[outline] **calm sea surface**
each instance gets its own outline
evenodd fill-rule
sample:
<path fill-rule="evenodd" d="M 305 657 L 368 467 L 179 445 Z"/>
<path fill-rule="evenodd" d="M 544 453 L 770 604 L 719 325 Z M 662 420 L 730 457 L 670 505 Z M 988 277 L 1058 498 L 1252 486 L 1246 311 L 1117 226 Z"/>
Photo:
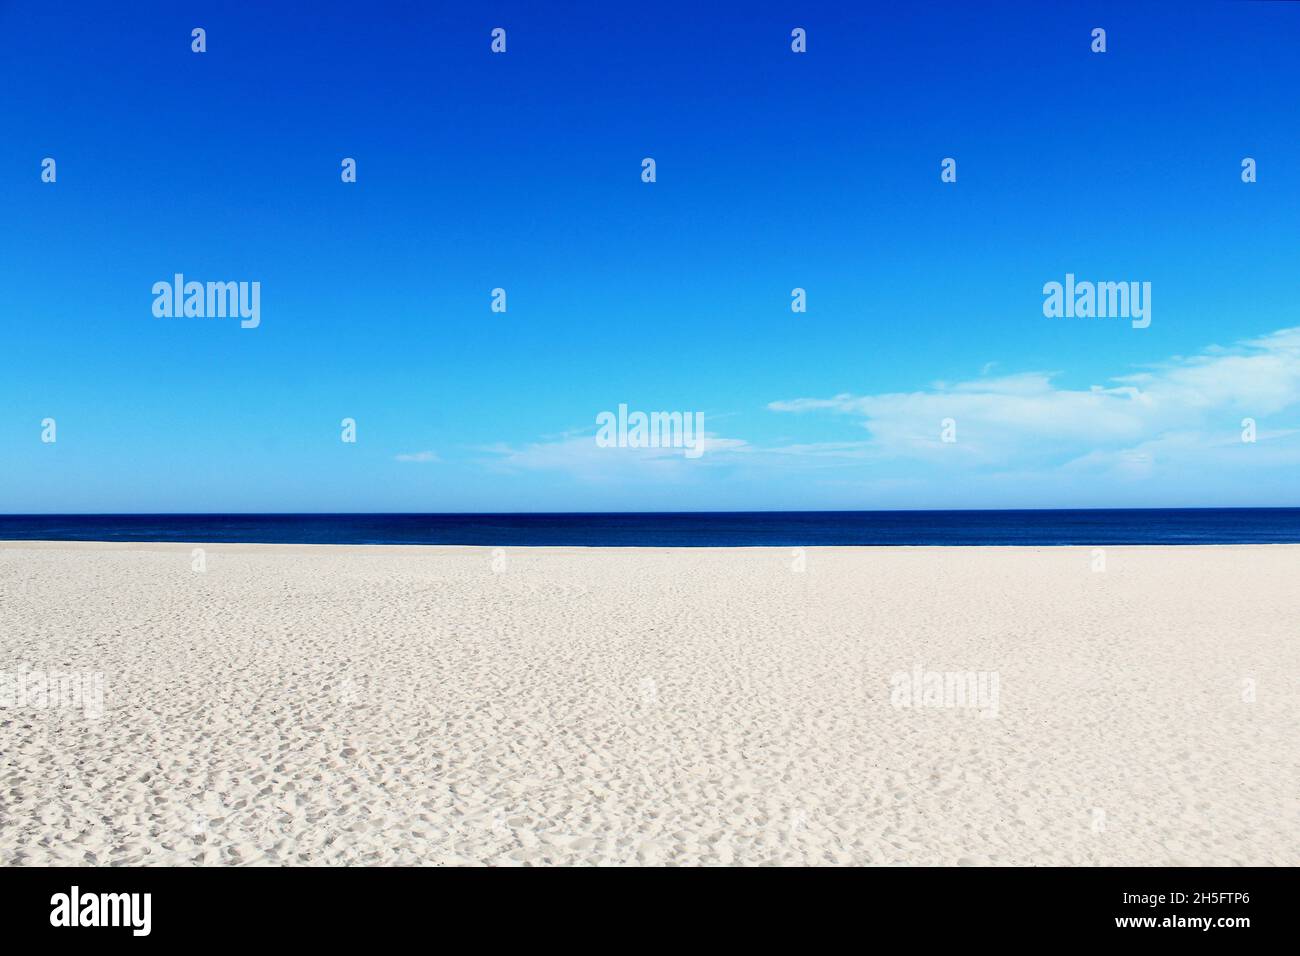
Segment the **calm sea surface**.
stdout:
<path fill-rule="evenodd" d="M 497 546 L 662 546 L 685 547 L 860 545 L 1035 545 L 1300 543 L 1300 508 L 1250 509 L 779 512 L 579 514 L 224 514 L 161 515 L 0 515 L 0 540 L 137 541 L 362 544 L 451 544 Z"/>

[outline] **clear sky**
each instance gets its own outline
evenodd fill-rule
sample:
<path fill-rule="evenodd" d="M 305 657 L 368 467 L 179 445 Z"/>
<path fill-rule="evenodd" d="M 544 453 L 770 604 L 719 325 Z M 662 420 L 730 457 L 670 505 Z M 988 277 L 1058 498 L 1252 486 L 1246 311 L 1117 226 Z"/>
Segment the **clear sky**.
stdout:
<path fill-rule="evenodd" d="M 815 4 L 153 3 L 61 5 L 0 0 L 0 280 L 4 291 L 0 406 L 0 511 L 467 511 L 1300 505 L 1300 3 Z M 197 281 L 260 281 L 261 326 L 244 330 L 236 319 L 155 318 L 152 286 L 178 273 Z M 706 454 L 596 446 L 596 416 L 626 403 L 633 410 L 705 413 Z M 1045 318 L 1043 286 L 1072 272 L 1081 280 L 1151 282 L 1151 327 L 1116 318 Z M 357 183 L 341 182 L 342 158 L 356 158 Z M 491 53 L 492 28 L 506 28 L 506 53 Z M 1242 158 L 1256 159 L 1258 182 L 1242 183 Z M 943 158 L 957 160 L 957 182 L 940 182 Z M 807 289 L 807 312 L 791 312 L 793 288 Z M 191 52 L 192 28 L 206 29 L 207 52 Z M 507 290 L 507 312 L 490 311 L 493 288 Z M 807 53 L 791 51 L 793 28 L 807 30 Z M 655 158 L 657 182 L 642 182 L 642 158 Z M 341 441 L 342 419 L 356 419 L 356 443 Z M 1094 27 L 1106 29 L 1106 53 L 1091 52 Z M 1257 442 L 1241 441 L 1245 417 L 1257 421 Z M 43 158 L 56 159 L 56 182 L 42 182 Z M 43 419 L 56 420 L 56 442 L 42 442 Z M 941 441 L 942 419 L 954 419 L 956 442 Z"/>

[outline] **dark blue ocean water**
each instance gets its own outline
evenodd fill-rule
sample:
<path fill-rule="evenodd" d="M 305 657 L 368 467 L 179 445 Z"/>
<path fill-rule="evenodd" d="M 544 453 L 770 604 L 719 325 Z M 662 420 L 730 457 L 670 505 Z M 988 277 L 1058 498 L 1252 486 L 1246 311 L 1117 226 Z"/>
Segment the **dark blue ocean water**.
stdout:
<path fill-rule="evenodd" d="M 978 545 L 1038 545 L 1204 544 L 1300 542 L 1300 508 L 1268 509 L 774 512 L 594 514 L 282 514 L 0 516 L 0 540 L 65 540 L 373 544 L 449 544 L 499 546 L 653 546 Z"/>

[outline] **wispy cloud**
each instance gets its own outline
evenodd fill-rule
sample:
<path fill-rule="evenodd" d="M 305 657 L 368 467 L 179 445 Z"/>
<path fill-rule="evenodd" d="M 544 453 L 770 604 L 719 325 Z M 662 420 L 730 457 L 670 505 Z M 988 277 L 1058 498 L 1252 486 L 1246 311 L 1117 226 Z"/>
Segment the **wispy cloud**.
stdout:
<path fill-rule="evenodd" d="M 859 395 L 843 393 L 827 398 L 799 398 L 771 402 L 768 409 L 782 413 L 826 412 L 856 417 L 872 436 L 859 449 L 865 457 L 937 460 L 1010 469 L 1056 463 L 1075 469 L 1102 466 L 1135 475 L 1145 473 L 1162 460 L 1212 459 L 1212 449 L 1239 447 L 1241 420 L 1247 416 L 1259 421 L 1259 444 L 1290 437 L 1294 430 L 1266 419 L 1300 407 L 1300 328 L 1290 328 L 1228 347 L 1212 347 L 1190 357 L 1176 357 L 1138 372 L 1122 373 L 1083 390 L 1056 386 L 1057 373 L 1027 372 L 950 384 L 940 383 L 920 391 Z M 940 438 L 940 422 L 948 417 L 956 421 L 958 442 L 945 445 Z"/>
<path fill-rule="evenodd" d="M 394 456 L 395 460 L 401 462 L 412 462 L 423 463 L 439 461 L 440 460 L 437 454 L 430 450 L 417 451 L 419 452 L 398 454 Z"/>
<path fill-rule="evenodd" d="M 510 469 L 566 472 L 581 479 L 595 481 L 618 480 L 683 480 L 703 469 L 747 451 L 749 446 L 742 440 L 705 432 L 704 453 L 699 458 L 687 459 L 682 448 L 604 448 L 597 445 L 594 428 L 589 434 L 566 433 L 562 438 L 517 446 L 498 444 L 480 449 L 492 456 L 490 460 L 497 468 Z"/>
<path fill-rule="evenodd" d="M 840 416 L 853 431 L 825 439 L 826 421 L 812 422 L 822 440 L 802 440 L 796 428 L 774 441 L 760 442 L 709 434 L 703 456 L 692 461 L 674 448 L 601 448 L 592 429 L 563 432 L 526 444 L 498 444 L 480 449 L 493 471 L 548 472 L 594 486 L 645 489 L 653 485 L 776 488 L 786 506 L 802 506 L 811 498 L 850 507 L 892 506 L 923 507 L 1218 504 L 1292 501 L 1293 476 L 1300 467 L 1300 327 L 1134 369 L 1119 369 L 1098 384 L 1072 388 L 1059 384 L 1064 373 L 1031 371 L 990 376 L 986 367 L 966 381 L 938 383 L 914 391 L 796 398 L 770 402 L 766 408 L 794 426 L 805 416 Z M 950 418 L 956 421 L 957 442 L 943 443 L 940 423 Z M 1256 420 L 1256 443 L 1242 442 L 1242 419 Z"/>

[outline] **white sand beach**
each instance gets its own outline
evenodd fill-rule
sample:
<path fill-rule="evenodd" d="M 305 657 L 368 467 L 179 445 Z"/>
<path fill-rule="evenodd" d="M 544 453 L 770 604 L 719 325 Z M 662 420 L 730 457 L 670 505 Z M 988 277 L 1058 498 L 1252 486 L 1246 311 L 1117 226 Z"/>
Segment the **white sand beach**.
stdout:
<path fill-rule="evenodd" d="M 0 542 L 0 739 L 0 864 L 883 864 L 1296 865 L 1300 838 L 1300 546 L 1108 547 L 1099 572 L 1091 548 L 810 548 L 799 557 L 787 549 L 532 549 Z M 977 701 L 899 700 L 892 679 L 914 671 L 983 674 Z M 85 678 L 79 703 L 56 675 Z M 102 714 L 91 705 L 93 674 L 102 675 Z M 41 697 L 36 673 L 62 690 Z M 193 548 L 203 548 L 205 570 L 193 570 Z"/>

